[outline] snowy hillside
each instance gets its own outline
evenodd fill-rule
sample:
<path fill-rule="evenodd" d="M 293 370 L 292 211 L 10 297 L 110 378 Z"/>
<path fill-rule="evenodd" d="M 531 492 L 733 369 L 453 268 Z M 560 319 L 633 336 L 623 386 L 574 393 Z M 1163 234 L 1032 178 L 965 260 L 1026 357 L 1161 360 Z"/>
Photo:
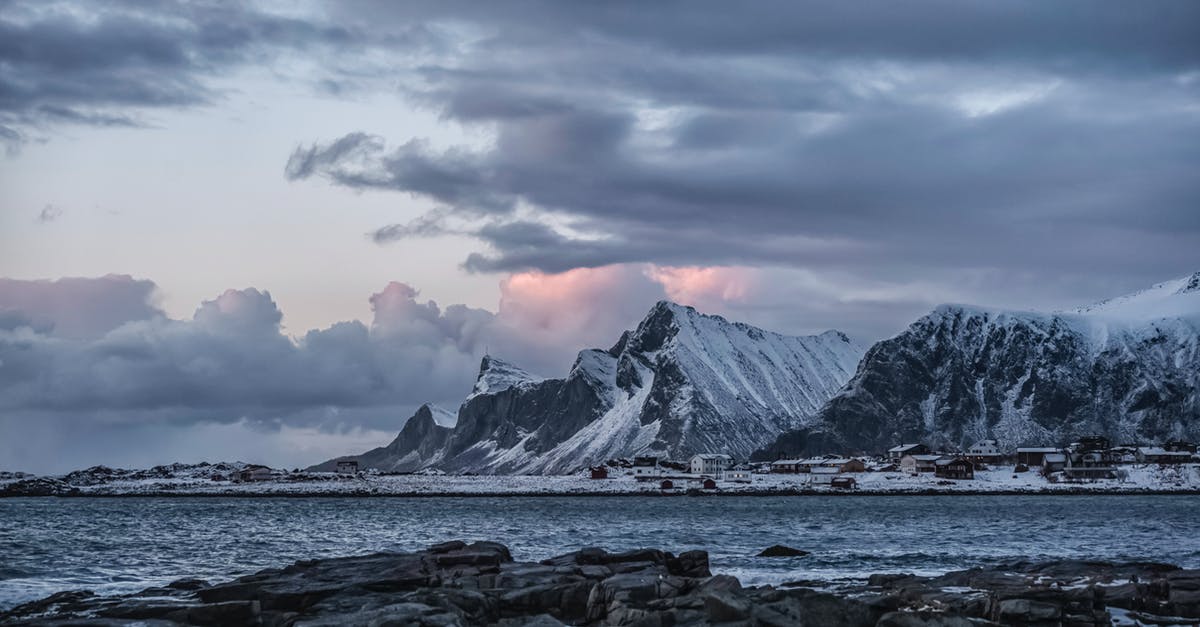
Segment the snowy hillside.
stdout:
<path fill-rule="evenodd" d="M 461 406 L 452 430 L 421 430 L 434 440 L 447 439 L 435 451 L 426 445 L 418 463 L 410 438 L 393 453 L 405 455 L 403 468 L 432 467 L 452 472 L 557 474 L 577 470 L 613 458 L 652 453 L 682 459 L 696 452 L 724 452 L 743 459 L 782 432 L 804 425 L 822 404 L 851 377 L 864 349 L 836 330 L 805 338 L 776 334 L 664 301 L 657 304 L 635 330 L 627 331 L 610 350 L 582 350 L 565 378 L 538 380 L 513 365 L 485 356 L 475 388 Z"/>
<path fill-rule="evenodd" d="M 1118 442 L 1158 442 L 1171 439 L 1200 439 L 1200 272 L 1125 296 L 1062 313 L 1013 312 L 954 305 L 940 306 L 897 337 L 876 344 L 868 352 L 855 377 L 824 408 L 814 426 L 784 435 L 758 457 L 836 449 L 878 451 L 900 442 L 921 441 L 947 448 L 964 447 L 981 439 L 995 438 L 1005 447 L 1061 443 L 1083 434 L 1100 433 Z"/>
<path fill-rule="evenodd" d="M 370 450 L 360 455 L 336 458 L 313 466 L 307 470 L 330 472 L 336 470 L 336 462 L 344 460 L 357 460 L 363 469 L 371 468 L 386 472 L 411 472 L 427 466 L 439 458 L 456 422 L 456 414 L 442 408 L 426 404 L 420 407 L 414 415 L 407 420 L 397 437 L 387 446 Z"/>

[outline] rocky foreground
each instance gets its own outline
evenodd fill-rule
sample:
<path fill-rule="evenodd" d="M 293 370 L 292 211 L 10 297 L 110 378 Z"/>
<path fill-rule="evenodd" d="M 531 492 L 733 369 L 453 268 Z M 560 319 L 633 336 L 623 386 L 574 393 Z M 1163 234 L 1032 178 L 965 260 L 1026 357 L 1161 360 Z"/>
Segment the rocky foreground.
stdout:
<path fill-rule="evenodd" d="M 946 626 L 1000 624 L 1026 625 L 1191 624 L 1200 624 L 1200 572 L 1163 564 L 1076 562 L 1024 563 L 924 577 L 903 574 L 870 576 L 869 583 L 829 593 L 794 584 L 745 588 L 733 577 L 710 574 L 707 553 L 693 550 L 676 556 L 653 548 L 615 554 L 593 547 L 537 563 L 514 562 L 506 546 L 489 542 L 464 543 L 455 540 L 415 553 L 382 553 L 368 556 L 304 561 L 214 585 L 190 578 L 130 595 L 104 597 L 88 592 L 64 592 L 0 613 L 0 625 L 433 625 L 693 625 Z"/>

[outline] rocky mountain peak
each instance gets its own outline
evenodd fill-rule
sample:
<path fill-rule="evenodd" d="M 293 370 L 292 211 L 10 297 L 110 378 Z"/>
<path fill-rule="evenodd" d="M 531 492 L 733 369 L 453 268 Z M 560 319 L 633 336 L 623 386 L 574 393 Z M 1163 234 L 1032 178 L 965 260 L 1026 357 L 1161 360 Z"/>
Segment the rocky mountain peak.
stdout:
<path fill-rule="evenodd" d="M 1186 281 L 1182 287 L 1178 290 L 1177 294 L 1194 293 L 1200 293 L 1200 271 L 1199 271 L 1192 274 Z"/>
<path fill-rule="evenodd" d="M 491 393 L 518 385 L 523 383 L 536 382 L 542 379 L 508 362 L 486 354 L 482 359 L 479 372 L 471 396 L 482 394 Z"/>

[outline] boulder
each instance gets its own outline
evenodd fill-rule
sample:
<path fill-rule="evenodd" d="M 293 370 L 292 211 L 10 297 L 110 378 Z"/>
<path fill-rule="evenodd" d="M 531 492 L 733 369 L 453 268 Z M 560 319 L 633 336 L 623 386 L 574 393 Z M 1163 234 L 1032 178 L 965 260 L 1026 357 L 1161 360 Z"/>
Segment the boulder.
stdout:
<path fill-rule="evenodd" d="M 761 551 L 756 557 L 800 557 L 809 555 L 810 552 L 782 545 L 776 544 Z"/>

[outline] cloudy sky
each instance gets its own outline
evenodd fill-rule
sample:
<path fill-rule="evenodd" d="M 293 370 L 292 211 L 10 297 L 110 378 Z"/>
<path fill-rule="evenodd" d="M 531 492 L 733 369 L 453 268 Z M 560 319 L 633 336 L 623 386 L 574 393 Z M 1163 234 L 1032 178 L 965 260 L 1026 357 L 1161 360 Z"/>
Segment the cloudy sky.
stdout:
<path fill-rule="evenodd" d="M 837 327 L 867 342 L 890 336 L 939 302 L 964 302 L 1023 309 L 1063 309 L 1200 270 L 1200 4 L 1192 2 L 757 2 L 731 11 L 727 2 L 645 3 L 438 2 L 228 3 L 0 2 L 0 277 L 0 470 L 58 471 L 98 463 L 133 466 L 173 461 L 240 459 L 294 466 L 384 443 L 422 401 L 457 406 L 486 350 L 548 376 L 564 373 L 579 347 L 609 345 L 658 299 L 668 298 L 782 332 L 809 333 Z"/>

